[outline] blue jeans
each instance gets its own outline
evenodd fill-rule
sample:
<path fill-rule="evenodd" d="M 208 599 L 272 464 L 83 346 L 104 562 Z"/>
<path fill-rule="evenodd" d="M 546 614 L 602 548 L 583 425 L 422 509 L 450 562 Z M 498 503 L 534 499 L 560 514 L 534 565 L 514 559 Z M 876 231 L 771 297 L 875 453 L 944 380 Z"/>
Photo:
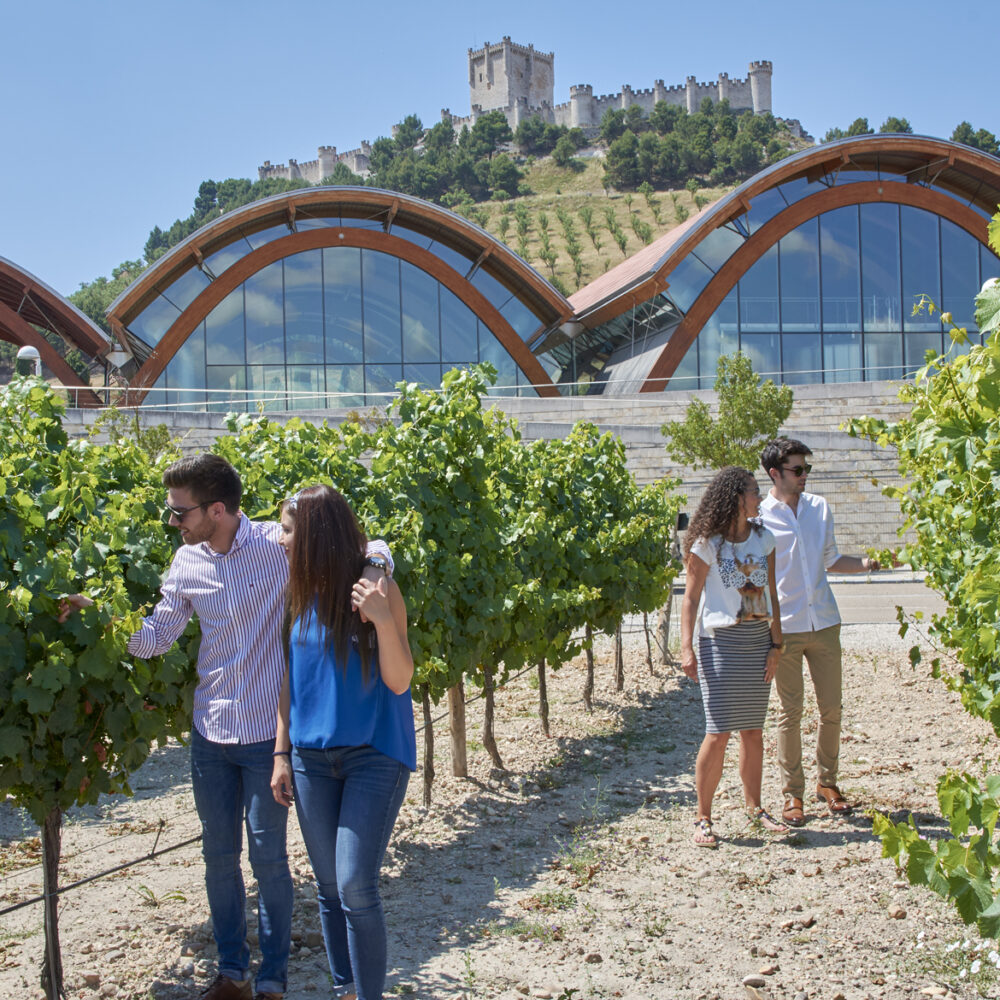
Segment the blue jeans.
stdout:
<path fill-rule="evenodd" d="M 194 797 L 202 828 L 202 849 L 206 867 L 206 887 L 219 963 L 219 972 L 235 980 L 248 978 L 250 961 L 245 914 L 245 890 L 241 867 L 242 825 L 246 827 L 250 863 L 258 885 L 258 923 L 261 963 L 256 982 L 256 991 L 282 993 L 286 990 L 293 901 L 293 890 L 286 850 L 287 809 L 276 802 L 270 788 L 274 740 L 250 744 L 225 744 L 208 741 L 193 728 L 191 735 L 191 760 Z"/>
<path fill-rule="evenodd" d="M 410 771 L 401 763 L 368 746 L 321 749 L 294 748 L 292 757 L 296 808 L 303 837 L 316 878 L 322 931 L 336 989 L 353 984 L 358 1000 L 379 1000 L 382 996 L 386 973 L 386 929 L 378 885 L 379 871 L 387 844 L 407 787 Z"/>

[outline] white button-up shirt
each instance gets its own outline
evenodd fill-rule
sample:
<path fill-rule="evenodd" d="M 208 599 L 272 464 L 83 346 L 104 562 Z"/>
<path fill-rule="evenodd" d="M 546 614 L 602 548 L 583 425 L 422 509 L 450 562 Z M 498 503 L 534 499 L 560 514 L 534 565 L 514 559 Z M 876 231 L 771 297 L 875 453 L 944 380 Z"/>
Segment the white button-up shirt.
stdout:
<path fill-rule="evenodd" d="M 275 522 L 253 522 L 241 514 L 234 541 L 226 554 L 215 551 L 207 542 L 178 548 L 161 589 L 161 599 L 127 644 L 129 653 L 144 658 L 165 653 L 179 637 L 193 614 L 197 614 L 202 635 L 197 658 L 198 681 L 194 697 L 193 726 L 211 742 L 247 744 L 269 740 L 275 737 L 277 704 L 285 663 L 281 635 L 288 570 L 287 556 L 279 544 L 280 525 Z M 378 540 L 368 543 L 368 555 L 383 555 L 393 565 L 386 543 Z"/>
<path fill-rule="evenodd" d="M 775 570 L 783 633 L 802 633 L 826 628 L 841 623 L 839 612 L 826 572 L 840 557 L 835 538 L 833 517 L 825 498 L 804 491 L 799 498 L 796 512 L 769 492 L 760 505 L 763 524 L 775 535 Z"/>

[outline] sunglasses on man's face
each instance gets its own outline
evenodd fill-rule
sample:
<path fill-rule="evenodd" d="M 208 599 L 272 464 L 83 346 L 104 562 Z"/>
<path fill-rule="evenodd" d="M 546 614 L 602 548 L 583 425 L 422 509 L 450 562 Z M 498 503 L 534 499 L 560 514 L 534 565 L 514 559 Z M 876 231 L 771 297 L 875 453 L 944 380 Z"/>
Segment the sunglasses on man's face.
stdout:
<path fill-rule="evenodd" d="M 185 517 L 190 511 L 209 506 L 213 503 L 218 502 L 213 500 L 192 506 L 184 508 L 175 507 L 169 504 L 164 504 L 164 514 L 168 520 L 171 516 L 176 518 L 179 523 L 183 523 Z"/>
<path fill-rule="evenodd" d="M 781 466 L 782 470 L 792 473 L 794 476 L 799 477 L 810 472 L 811 472 L 812 467 L 809 463 L 802 465 L 798 465 L 790 467 Z"/>

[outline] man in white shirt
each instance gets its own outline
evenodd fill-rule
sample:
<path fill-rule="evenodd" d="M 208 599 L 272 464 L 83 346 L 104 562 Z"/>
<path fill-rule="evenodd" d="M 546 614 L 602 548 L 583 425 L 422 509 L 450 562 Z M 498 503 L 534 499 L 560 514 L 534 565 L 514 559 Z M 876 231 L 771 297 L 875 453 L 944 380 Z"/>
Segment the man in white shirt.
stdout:
<path fill-rule="evenodd" d="M 806 479 L 811 467 L 805 459 L 812 453 L 803 442 L 781 437 L 770 442 L 762 451 L 761 462 L 773 485 L 760 507 L 765 526 L 776 536 L 775 565 L 784 645 L 774 681 L 780 704 L 778 720 L 778 752 L 785 802 L 782 817 L 789 825 L 800 826 L 805 822 L 804 808 L 805 780 L 802 762 L 801 725 L 804 692 L 802 662 L 805 657 L 814 686 L 819 714 L 816 801 L 825 803 L 831 815 L 842 816 L 851 813 L 851 806 L 837 787 L 842 706 L 842 662 L 839 611 L 826 573 L 856 573 L 880 569 L 876 560 L 839 554 L 835 538 L 833 517 L 825 498 L 805 491 Z"/>

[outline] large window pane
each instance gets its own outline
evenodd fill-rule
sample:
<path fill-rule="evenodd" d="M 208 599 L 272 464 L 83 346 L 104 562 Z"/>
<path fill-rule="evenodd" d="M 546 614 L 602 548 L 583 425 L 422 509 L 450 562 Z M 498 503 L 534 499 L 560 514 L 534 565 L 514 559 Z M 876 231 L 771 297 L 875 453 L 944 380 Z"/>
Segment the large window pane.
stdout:
<path fill-rule="evenodd" d="M 808 331 L 818 331 L 820 327 L 819 261 L 818 223 L 816 219 L 811 219 L 782 238 L 779 242 L 781 304 L 781 322 L 783 330 Z"/>
<path fill-rule="evenodd" d="M 853 205 L 822 214 L 820 218 L 820 235 L 822 282 L 822 307 L 823 329 L 827 331 L 859 331 L 861 327 L 860 300 L 860 276 L 858 218 L 858 209 Z"/>
<path fill-rule="evenodd" d="M 742 332 L 765 332 L 778 330 L 778 255 L 776 244 L 757 260 L 739 282 L 740 326 Z"/>
<path fill-rule="evenodd" d="M 823 335 L 824 381 L 829 382 L 854 382 L 863 380 L 862 361 L 862 338 L 860 333 L 836 333 Z"/>
<path fill-rule="evenodd" d="M 446 367 L 458 364 L 465 364 L 478 361 L 477 320 L 475 314 L 451 292 L 442 286 L 440 292 L 442 359 Z"/>
<path fill-rule="evenodd" d="M 755 232 L 777 214 L 787 208 L 787 204 L 779 190 L 773 188 L 759 194 L 753 198 L 747 217 L 747 223 L 751 234 Z"/>
<path fill-rule="evenodd" d="M 323 409 L 326 405 L 324 394 L 324 374 L 322 366 L 312 365 L 289 365 L 287 369 L 287 378 L 289 393 L 289 409 Z"/>
<path fill-rule="evenodd" d="M 362 276 L 364 315 L 364 346 L 366 363 L 379 362 L 400 363 L 402 349 L 401 342 L 399 273 L 399 260 L 386 254 L 369 250 L 362 250 Z"/>
<path fill-rule="evenodd" d="M 215 366 L 209 365 L 206 370 L 206 379 L 210 411 L 218 411 L 225 412 L 231 410 L 239 411 L 247 409 L 246 389 L 246 366 Z"/>
<path fill-rule="evenodd" d="M 686 312 L 714 274 L 709 268 L 694 256 L 689 255 L 670 274 L 667 279 L 670 298 L 677 304 L 680 309 Z"/>
<path fill-rule="evenodd" d="M 490 390 L 490 395 L 499 395 L 512 396 L 517 394 L 517 367 L 514 361 L 502 345 L 485 325 L 480 322 L 479 327 L 480 361 L 487 361 L 493 364 L 498 370 L 496 386 Z"/>
<path fill-rule="evenodd" d="M 326 362 L 362 362 L 363 320 L 361 286 L 361 252 L 359 248 L 338 247 L 323 249 Z"/>
<path fill-rule="evenodd" d="M 205 323 L 200 323 L 188 338 L 168 364 L 166 370 L 168 382 L 172 390 L 182 390 L 170 393 L 172 402 L 181 404 L 182 409 L 200 409 L 205 400 L 206 371 L 205 356 Z M 163 402 L 158 397 L 155 402 Z"/>
<path fill-rule="evenodd" d="M 527 341 L 542 325 L 542 321 L 523 303 L 517 297 L 511 297 L 499 311 L 522 339 Z"/>
<path fill-rule="evenodd" d="M 933 350 L 936 357 L 942 352 L 942 333 L 909 333 L 904 336 L 905 364 L 906 374 L 910 375 L 925 364 L 925 354 L 928 349 Z"/>
<path fill-rule="evenodd" d="M 383 406 L 389 402 L 389 394 L 395 393 L 395 384 L 402 380 L 402 366 L 398 364 L 394 365 L 386 364 L 367 364 L 365 368 L 366 393 L 370 394 L 366 396 L 366 404 L 372 406 Z"/>
<path fill-rule="evenodd" d="M 401 297 L 403 344 L 403 361 L 408 362 L 434 362 L 440 360 L 440 321 L 438 301 L 438 282 L 424 271 L 406 262 L 401 263 Z"/>
<path fill-rule="evenodd" d="M 265 411 L 274 411 L 288 409 L 288 400 L 286 394 L 286 374 L 284 365 L 247 365 L 249 398 L 254 406 L 262 405 Z"/>
<path fill-rule="evenodd" d="M 715 230 L 703 239 L 693 252 L 709 267 L 714 271 L 718 271 L 733 254 L 742 247 L 745 241 L 741 235 L 732 229 L 724 226 Z"/>
<path fill-rule="evenodd" d="M 823 366 L 821 340 L 819 333 L 787 333 L 782 335 L 782 352 L 783 372 L 781 380 L 788 384 L 815 384 L 821 380 Z"/>
<path fill-rule="evenodd" d="M 415 382 L 426 387 L 437 388 L 441 385 L 442 370 L 440 364 L 418 363 L 414 364 L 403 364 L 403 379 L 408 382 Z"/>
<path fill-rule="evenodd" d="M 324 359 L 322 253 L 319 249 L 293 255 L 284 259 L 285 317 L 287 360 L 289 364 L 322 364 Z"/>
<path fill-rule="evenodd" d="M 282 261 L 278 260 L 249 277 L 245 283 L 245 298 L 247 361 L 251 364 L 275 363 L 283 364 L 285 357 L 283 310 L 283 276 Z"/>
<path fill-rule="evenodd" d="M 157 295 L 143 311 L 128 324 L 128 329 L 145 343 L 152 347 L 157 345 L 167 330 L 180 315 L 180 310 L 172 303 L 161 295 Z"/>
<path fill-rule="evenodd" d="M 978 273 L 978 243 L 966 232 L 947 220 L 941 219 L 942 280 L 943 286 L 940 307 L 945 311 L 950 311 L 956 325 L 976 330 L 974 319 L 974 298 L 979 289 Z"/>
<path fill-rule="evenodd" d="M 701 388 L 712 388 L 714 384 L 714 371 L 709 377 L 699 380 L 698 366 L 699 365 L 697 339 L 688 349 L 667 385 L 665 387 L 665 391 L 689 391 Z"/>
<path fill-rule="evenodd" d="M 162 290 L 162 294 L 179 310 L 185 309 L 210 283 L 209 277 L 196 266 L 190 268 L 168 287 Z"/>
<path fill-rule="evenodd" d="M 716 375 L 718 358 L 723 354 L 728 355 L 735 353 L 739 347 L 738 326 L 738 296 L 736 288 L 733 288 L 707 322 L 695 341 L 697 348 L 698 366 L 700 374 L 700 388 L 713 388 Z"/>
<path fill-rule="evenodd" d="M 865 331 L 901 329 L 898 206 L 893 204 L 872 203 L 860 205 L 861 223 L 862 286 L 864 327 Z"/>
<path fill-rule="evenodd" d="M 939 331 L 941 327 L 939 314 L 935 311 L 933 317 L 926 305 L 916 316 L 912 313 L 921 296 L 928 296 L 936 306 L 941 302 L 939 264 L 938 216 L 909 206 L 901 206 L 900 215 L 902 242 L 902 268 L 903 290 L 902 311 L 903 327 L 904 331 Z"/>
<path fill-rule="evenodd" d="M 755 372 L 763 378 L 770 378 L 780 382 L 781 365 L 780 350 L 780 335 L 776 334 L 742 334 L 741 339 L 741 351 L 749 356 Z"/>
<path fill-rule="evenodd" d="M 984 284 L 988 278 L 995 277 L 1000 277 L 1000 259 L 986 247 L 981 244 L 979 246 L 981 262 L 981 280 Z"/>
<path fill-rule="evenodd" d="M 364 406 L 364 371 L 362 365 L 340 365 L 326 367 L 326 385 L 328 394 L 332 394 L 327 401 L 328 406 L 334 408 Z"/>
<path fill-rule="evenodd" d="M 892 379 L 899 379 L 903 377 L 902 352 L 902 335 L 898 333 L 871 333 L 864 336 L 865 379 L 869 381 Z"/>
<path fill-rule="evenodd" d="M 246 361 L 244 327 L 244 289 L 241 285 L 223 299 L 206 317 L 206 360 L 208 365 L 223 365 L 242 364 Z"/>

